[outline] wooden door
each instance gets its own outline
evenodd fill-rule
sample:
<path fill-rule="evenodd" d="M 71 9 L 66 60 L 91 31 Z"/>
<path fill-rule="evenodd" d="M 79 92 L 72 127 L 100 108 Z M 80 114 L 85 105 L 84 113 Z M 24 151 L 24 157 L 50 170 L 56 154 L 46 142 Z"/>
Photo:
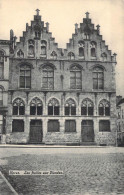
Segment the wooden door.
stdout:
<path fill-rule="evenodd" d="M 82 120 L 82 128 L 81 132 L 82 142 L 93 142 L 94 140 L 94 132 L 93 121 L 91 120 Z"/>
<path fill-rule="evenodd" d="M 35 144 L 39 143 L 42 143 L 43 134 L 42 129 L 42 121 L 40 120 L 31 120 L 30 125 L 30 138 L 29 142 L 32 143 L 37 143 Z"/>

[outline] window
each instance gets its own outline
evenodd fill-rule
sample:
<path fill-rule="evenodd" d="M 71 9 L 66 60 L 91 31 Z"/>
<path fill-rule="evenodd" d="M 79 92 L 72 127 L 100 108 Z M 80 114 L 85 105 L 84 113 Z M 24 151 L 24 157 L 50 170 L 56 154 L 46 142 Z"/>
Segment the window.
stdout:
<path fill-rule="evenodd" d="M 43 110 L 42 101 L 38 98 L 37 97 L 33 99 L 30 104 L 30 115 L 42 115 Z"/>
<path fill-rule="evenodd" d="M 34 27 L 35 35 L 35 39 L 40 39 L 41 35 L 41 28 L 39 24 L 38 26 L 38 22 Z"/>
<path fill-rule="evenodd" d="M 102 116 L 110 116 L 110 105 L 108 101 L 106 100 L 102 100 L 101 102 L 100 100 L 99 107 L 99 115 Z"/>
<path fill-rule="evenodd" d="M 82 87 L 81 72 L 81 71 L 77 66 L 73 66 L 70 71 L 70 89 L 81 89 Z"/>
<path fill-rule="evenodd" d="M 24 54 L 21 49 L 17 52 L 17 57 L 22 58 L 24 58 Z"/>
<path fill-rule="evenodd" d="M 3 79 L 4 75 L 4 52 L 2 51 L 0 51 L 0 79 Z"/>
<path fill-rule="evenodd" d="M 53 59 L 57 59 L 57 55 L 55 51 L 54 50 L 51 54 L 51 56 Z"/>
<path fill-rule="evenodd" d="M 102 68 L 96 67 L 95 69 L 94 67 L 93 74 L 93 89 L 103 89 L 104 87 L 104 73 Z"/>
<path fill-rule="evenodd" d="M 110 121 L 108 120 L 100 120 L 99 123 L 99 131 L 102 132 L 109 132 L 110 130 Z"/>
<path fill-rule="evenodd" d="M 24 115 L 25 113 L 25 106 L 23 100 L 19 98 L 18 98 L 14 100 L 13 105 L 13 115 Z"/>
<path fill-rule="evenodd" d="M 53 89 L 54 87 L 54 72 L 53 68 L 47 65 L 43 68 L 43 82 L 42 87 L 46 89 Z"/>
<path fill-rule="evenodd" d="M 48 115 L 59 115 L 59 103 L 57 99 L 53 98 L 49 101 L 48 106 Z"/>
<path fill-rule="evenodd" d="M 46 56 L 47 43 L 45 40 L 42 40 L 41 43 L 41 54 L 43 57 Z"/>
<path fill-rule="evenodd" d="M 107 59 L 107 54 L 106 53 L 102 53 L 101 55 L 102 59 L 102 61 L 106 61 Z"/>
<path fill-rule="evenodd" d="M 96 42 L 92 41 L 90 44 L 91 52 L 91 58 L 96 58 Z"/>
<path fill-rule="evenodd" d="M 72 132 L 76 132 L 76 121 L 74 120 L 66 120 L 65 123 L 65 132 L 69 132 L 67 133 Z"/>
<path fill-rule="evenodd" d="M 3 90 L 4 89 L 0 88 L 0 106 L 3 106 Z"/>
<path fill-rule="evenodd" d="M 79 41 L 78 43 L 79 51 L 79 55 L 80 57 L 84 57 L 84 42 L 83 41 Z"/>
<path fill-rule="evenodd" d="M 75 58 L 75 56 L 73 52 L 69 52 L 68 55 L 68 59 L 70 60 L 74 60 Z"/>
<path fill-rule="evenodd" d="M 59 121 L 57 120 L 48 120 L 48 132 L 59 132 Z"/>
<path fill-rule="evenodd" d="M 18 120 L 14 119 L 12 122 L 12 132 L 24 132 L 24 121 L 22 120 Z"/>
<path fill-rule="evenodd" d="M 81 108 L 81 115 L 92 116 L 93 116 L 93 109 L 94 111 L 93 103 L 90 99 L 86 99 L 82 101 Z"/>
<path fill-rule="evenodd" d="M 74 100 L 70 98 L 70 99 L 67 100 L 65 104 L 65 115 L 76 115 L 76 105 Z"/>
<path fill-rule="evenodd" d="M 28 43 L 28 56 L 30 57 L 34 57 L 34 40 L 29 40 Z"/>
<path fill-rule="evenodd" d="M 31 69 L 29 65 L 21 65 L 20 68 L 20 88 L 31 88 Z"/>

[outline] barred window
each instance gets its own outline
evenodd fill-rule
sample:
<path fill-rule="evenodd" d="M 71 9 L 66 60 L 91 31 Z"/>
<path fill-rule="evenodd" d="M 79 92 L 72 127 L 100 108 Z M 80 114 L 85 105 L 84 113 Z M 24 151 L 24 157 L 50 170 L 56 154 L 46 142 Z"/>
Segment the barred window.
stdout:
<path fill-rule="evenodd" d="M 59 121 L 57 120 L 48 120 L 48 132 L 59 132 L 59 127 L 60 129 L 59 125 Z"/>
<path fill-rule="evenodd" d="M 108 120 L 100 120 L 99 123 L 99 131 L 104 132 L 109 132 L 110 130 L 110 121 Z"/>
<path fill-rule="evenodd" d="M 74 120 L 66 120 L 65 123 L 65 132 L 69 132 L 67 133 L 72 132 L 76 132 L 76 121 Z"/>
<path fill-rule="evenodd" d="M 37 97 L 33 99 L 30 104 L 30 115 L 42 115 L 43 109 L 42 101 L 38 98 Z"/>
<path fill-rule="evenodd" d="M 18 98 L 14 100 L 13 105 L 13 115 L 24 115 L 25 113 L 25 106 L 23 100 L 20 98 Z"/>
<path fill-rule="evenodd" d="M 18 120 L 14 119 L 12 122 L 12 132 L 24 132 L 24 121 L 22 120 Z"/>

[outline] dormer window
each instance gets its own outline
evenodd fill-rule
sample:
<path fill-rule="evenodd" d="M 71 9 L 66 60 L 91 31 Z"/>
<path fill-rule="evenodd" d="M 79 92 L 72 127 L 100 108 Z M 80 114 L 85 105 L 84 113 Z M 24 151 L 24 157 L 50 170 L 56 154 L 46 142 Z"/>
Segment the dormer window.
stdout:
<path fill-rule="evenodd" d="M 57 59 L 57 55 L 55 51 L 54 50 L 51 54 L 51 56 L 54 60 Z"/>
<path fill-rule="evenodd" d="M 30 57 L 34 57 L 34 40 L 29 40 L 28 43 L 28 56 Z"/>
<path fill-rule="evenodd" d="M 90 44 L 91 52 L 91 59 L 96 59 L 96 42 L 92 41 Z"/>
<path fill-rule="evenodd" d="M 79 57 L 84 58 L 84 42 L 83 41 L 79 41 L 78 43 L 79 51 Z"/>
<path fill-rule="evenodd" d="M 73 52 L 69 52 L 68 55 L 68 59 L 70 60 L 74 60 L 75 58 L 75 56 Z"/>
<path fill-rule="evenodd" d="M 17 57 L 22 58 L 24 58 L 24 54 L 21 49 L 17 52 Z"/>
<path fill-rule="evenodd" d="M 41 43 L 41 55 L 42 57 L 46 57 L 47 42 L 44 40 L 42 40 Z"/>

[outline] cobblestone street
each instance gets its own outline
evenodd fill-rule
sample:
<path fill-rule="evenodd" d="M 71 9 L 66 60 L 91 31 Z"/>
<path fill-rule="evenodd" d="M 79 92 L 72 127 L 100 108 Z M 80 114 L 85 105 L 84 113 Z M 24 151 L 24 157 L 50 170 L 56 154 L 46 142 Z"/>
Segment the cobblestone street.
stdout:
<path fill-rule="evenodd" d="M 1 171 L 7 179 L 11 184 L 18 194 L 27 195 L 91 195 L 111 195 L 124 194 L 124 148 L 116 148 L 112 147 L 108 148 L 96 148 L 80 147 L 72 148 L 74 147 L 62 148 L 42 148 L 0 148 L 0 157 Z M 43 171 L 47 171 L 56 170 L 63 171 L 63 175 L 37 175 L 39 176 L 29 175 L 22 176 L 9 175 L 9 170 L 26 170 Z"/>

